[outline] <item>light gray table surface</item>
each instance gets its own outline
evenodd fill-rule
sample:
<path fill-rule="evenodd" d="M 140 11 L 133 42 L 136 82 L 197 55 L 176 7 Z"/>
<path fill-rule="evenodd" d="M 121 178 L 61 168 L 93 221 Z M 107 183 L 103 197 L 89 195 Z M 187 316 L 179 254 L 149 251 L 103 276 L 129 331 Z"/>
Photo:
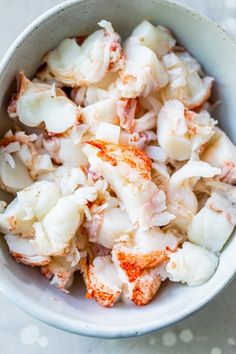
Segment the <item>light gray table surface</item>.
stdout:
<path fill-rule="evenodd" d="M 171 328 L 158 333 L 143 337 L 119 340 L 108 340 L 87 338 L 66 333 L 48 326 L 34 319 L 17 308 L 0 294 L 0 354 L 36 354 L 41 353 L 50 354 L 54 353 L 61 354 L 122 354 L 147 354 L 151 353 L 160 354 L 231 354 L 236 353 L 236 313 L 235 309 L 236 281 L 234 280 L 220 295 L 206 307 L 196 314 L 188 319 Z M 61 2 L 57 0 L 0 0 L 0 59 L 4 54 L 7 48 L 20 32 L 36 17 L 47 9 Z M 180 2 L 197 9 L 221 24 L 226 30 L 236 35 L 236 0 L 182 0 Z"/>

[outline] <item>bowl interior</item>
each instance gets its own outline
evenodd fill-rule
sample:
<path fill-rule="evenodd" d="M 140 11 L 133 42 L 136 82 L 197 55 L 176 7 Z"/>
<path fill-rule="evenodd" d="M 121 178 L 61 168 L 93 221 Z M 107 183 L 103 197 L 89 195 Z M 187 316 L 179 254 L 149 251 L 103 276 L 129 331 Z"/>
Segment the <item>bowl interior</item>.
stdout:
<path fill-rule="evenodd" d="M 98 21 L 104 19 L 111 21 L 115 29 L 125 38 L 130 32 L 141 20 L 146 19 L 155 24 L 161 24 L 172 30 L 175 36 L 200 62 L 206 72 L 216 78 L 216 83 L 214 91 L 215 99 L 221 100 L 214 117 L 219 118 L 221 126 L 236 143 L 236 106 L 234 92 L 236 77 L 235 63 L 236 45 L 218 26 L 195 12 L 176 4 L 164 1 L 140 0 L 86 0 L 80 2 L 76 1 L 66 2 L 35 21 L 31 27 L 25 31 L 17 43 L 13 45 L 0 66 L 0 126 L 1 136 L 11 124 L 6 115 L 6 109 L 10 93 L 14 88 L 14 78 L 19 70 L 23 69 L 28 76 L 32 76 L 39 65 L 44 54 L 55 46 L 64 38 L 79 34 L 87 34 L 94 30 Z M 15 263 L 8 254 L 4 241 L 0 239 L 0 289 L 17 304 L 31 314 L 48 323 L 69 331 L 86 335 L 108 337 L 122 337 L 142 334 L 157 330 L 171 324 L 195 311 L 217 294 L 234 275 L 236 268 L 236 259 L 234 253 L 236 245 L 236 238 L 232 238 L 223 251 L 218 269 L 210 281 L 201 286 L 193 288 L 178 284 L 166 283 L 156 297 L 147 307 L 137 307 L 120 303 L 112 309 L 104 309 L 94 302 L 85 299 L 85 290 L 79 279 L 69 295 L 63 294 L 49 286 L 48 281 L 43 278 L 38 271 Z"/>

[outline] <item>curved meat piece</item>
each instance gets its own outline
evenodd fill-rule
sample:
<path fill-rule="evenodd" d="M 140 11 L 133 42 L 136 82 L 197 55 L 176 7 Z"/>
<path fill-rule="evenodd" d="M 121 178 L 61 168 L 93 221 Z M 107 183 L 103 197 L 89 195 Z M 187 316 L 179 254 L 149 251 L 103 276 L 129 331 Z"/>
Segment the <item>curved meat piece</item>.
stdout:
<path fill-rule="evenodd" d="M 162 226 L 168 224 L 174 217 L 166 211 L 166 206 L 165 202 L 166 198 L 164 192 L 158 189 L 154 182 L 151 181 L 151 161 L 144 152 L 134 147 L 117 145 L 94 140 L 88 142 L 85 146 L 83 150 L 88 158 L 92 170 L 102 175 L 110 184 L 113 190 L 122 202 L 129 216 L 131 221 L 134 225 L 138 224 L 143 230 L 148 229 L 154 226 Z"/>
<path fill-rule="evenodd" d="M 44 266 L 48 265 L 50 261 L 50 257 L 49 256 L 45 256 L 37 255 L 34 250 L 30 243 L 29 239 L 24 238 L 14 235 L 8 234 L 4 236 L 4 237 L 7 243 L 9 250 L 10 255 L 19 263 L 34 267 L 37 266 Z"/>
<path fill-rule="evenodd" d="M 111 261 L 110 256 L 106 256 L 102 257 L 96 257 L 92 264 L 87 264 L 83 265 L 82 270 L 87 289 L 87 298 L 93 298 L 101 305 L 105 307 L 112 307 L 116 301 L 120 298 L 121 292 L 121 282 L 116 271 L 115 267 Z"/>

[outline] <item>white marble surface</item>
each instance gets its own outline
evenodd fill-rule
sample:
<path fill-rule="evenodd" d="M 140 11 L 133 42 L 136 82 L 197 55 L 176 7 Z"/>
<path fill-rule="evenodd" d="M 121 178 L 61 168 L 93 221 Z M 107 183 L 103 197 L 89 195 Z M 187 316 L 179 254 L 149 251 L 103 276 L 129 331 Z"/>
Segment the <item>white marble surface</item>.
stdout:
<path fill-rule="evenodd" d="M 139 338 L 116 340 L 101 340 L 82 337 L 69 334 L 50 327 L 43 324 L 27 315 L 17 308 L 0 294 L 0 354 L 34 354 L 42 353 L 49 354 L 53 353 L 62 354 L 68 353 L 73 354 L 122 354 L 146 354 L 150 353 L 161 354 L 236 354 L 236 316 L 235 305 L 236 281 L 234 281 L 222 294 L 205 308 L 190 318 L 171 328 L 159 333 Z M 28 24 L 36 17 L 50 7 L 62 1 L 56 0 L 0 0 L 0 59 L 10 44 L 21 31 Z M 222 25 L 228 31 L 236 35 L 236 0 L 182 0 L 181 2 L 201 11 Z"/>

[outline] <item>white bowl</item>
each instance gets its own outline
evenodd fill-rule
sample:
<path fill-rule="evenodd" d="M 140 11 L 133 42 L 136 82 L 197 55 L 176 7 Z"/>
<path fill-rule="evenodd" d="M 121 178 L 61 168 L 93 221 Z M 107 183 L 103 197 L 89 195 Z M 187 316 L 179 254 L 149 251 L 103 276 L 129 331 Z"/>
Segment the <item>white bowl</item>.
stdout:
<path fill-rule="evenodd" d="M 2 134 L 10 124 L 6 114 L 6 108 L 10 93 L 14 88 L 14 80 L 17 73 L 20 69 L 25 70 L 27 76 L 33 75 L 43 56 L 46 52 L 56 46 L 63 38 L 72 36 L 76 34 L 86 34 L 95 29 L 98 21 L 103 18 L 111 21 L 118 32 L 125 36 L 143 19 L 147 19 L 156 24 L 162 24 L 171 29 L 180 41 L 202 64 L 207 73 L 216 78 L 216 83 L 215 97 L 220 99 L 222 103 L 217 113 L 222 127 L 236 141 L 236 126 L 235 122 L 236 112 L 235 90 L 236 74 L 236 43 L 217 25 L 195 11 L 179 5 L 161 0 L 99 0 L 85 0 L 83 1 L 68 1 L 48 11 L 31 24 L 12 45 L 0 65 L 0 98 L 1 116 L 0 125 Z M 226 246 L 222 253 L 219 266 L 215 274 L 206 284 L 196 287 L 188 287 L 184 285 L 165 283 L 157 296 L 150 304 L 144 307 L 137 307 L 120 303 L 111 309 L 103 308 L 93 301 L 86 300 L 84 287 L 77 282 L 70 295 L 63 294 L 49 285 L 37 269 L 32 269 L 16 263 L 9 255 L 3 238 L 0 242 L 0 290 L 17 305 L 24 310 L 42 321 L 67 331 L 88 336 L 112 338 L 128 337 L 153 332 L 171 325 L 195 312 L 217 295 L 234 276 L 236 269 L 236 238 L 232 237 Z"/>

